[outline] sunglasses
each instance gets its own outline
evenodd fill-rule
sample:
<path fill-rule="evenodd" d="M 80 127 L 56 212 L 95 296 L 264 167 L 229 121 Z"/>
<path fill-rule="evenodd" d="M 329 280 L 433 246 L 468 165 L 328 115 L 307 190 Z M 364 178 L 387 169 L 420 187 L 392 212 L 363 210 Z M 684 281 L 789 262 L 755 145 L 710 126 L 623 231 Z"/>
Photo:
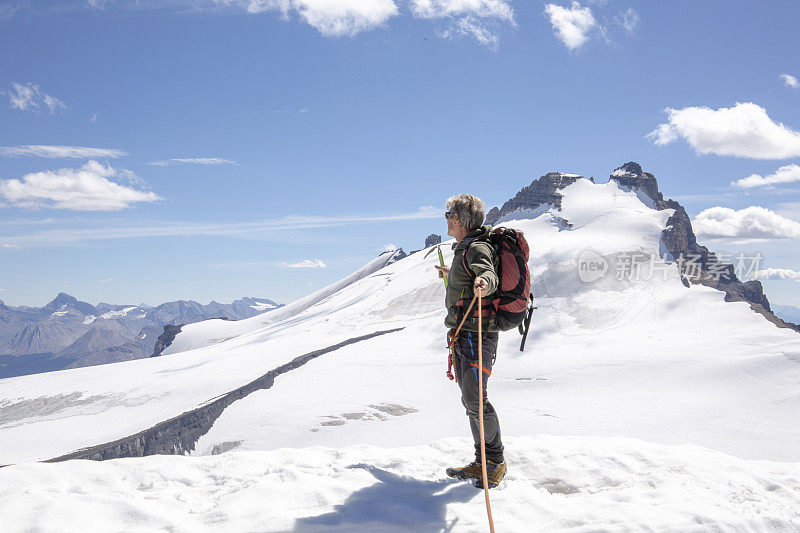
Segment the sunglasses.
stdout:
<path fill-rule="evenodd" d="M 449 219 L 451 215 L 452 211 L 453 210 L 449 210 L 444 213 L 445 219 Z"/>

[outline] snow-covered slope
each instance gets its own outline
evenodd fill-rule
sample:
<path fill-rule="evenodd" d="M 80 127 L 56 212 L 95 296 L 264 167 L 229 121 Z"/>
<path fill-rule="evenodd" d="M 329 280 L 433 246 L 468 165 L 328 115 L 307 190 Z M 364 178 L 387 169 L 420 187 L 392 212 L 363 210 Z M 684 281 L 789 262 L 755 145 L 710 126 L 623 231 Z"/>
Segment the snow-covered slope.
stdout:
<path fill-rule="evenodd" d="M 524 231 L 531 245 L 537 309 L 525 353 L 518 352 L 519 337 L 514 331 L 502 334 L 489 390 L 508 443 L 514 479 L 543 499 L 564 497 L 546 491 L 547 486 L 582 487 L 574 494 L 593 494 L 589 458 L 599 437 L 607 437 L 621 459 L 632 457 L 648 466 L 659 462 L 623 437 L 665 444 L 688 472 L 697 466 L 697 449 L 680 446 L 691 443 L 750 460 L 720 459 L 735 464 L 712 479 L 698 469 L 697 490 L 706 482 L 720 488 L 744 476 L 762 483 L 764 507 L 753 507 L 787 520 L 791 513 L 772 508 L 798 499 L 797 465 L 780 465 L 773 477 L 758 460 L 800 462 L 800 335 L 774 326 L 743 302 L 725 303 L 723 293 L 701 285 L 683 286 L 675 266 L 659 260 L 660 236 L 671 211 L 655 211 L 612 181 L 602 185 L 580 180 L 562 190 L 562 211 L 546 211 L 535 218 L 506 222 Z M 433 269 L 437 256 L 417 253 L 382 268 L 373 266 L 345 283 L 269 314 L 238 322 L 210 321 L 187 326 L 164 357 L 0 381 L 0 464 L 46 459 L 129 435 L 208 402 L 301 355 L 379 330 L 405 329 L 342 347 L 277 377 L 270 389 L 258 390 L 231 404 L 197 442 L 194 456 L 236 449 L 235 456 L 263 474 L 260 461 L 280 463 L 302 479 L 315 479 L 332 492 L 312 497 L 301 480 L 287 489 L 286 498 L 320 501 L 307 516 L 324 515 L 353 496 L 375 481 L 369 471 L 343 470 L 342 480 L 314 470 L 352 462 L 385 461 L 393 475 L 411 476 L 437 493 L 450 485 L 441 481 L 441 464 L 467 461 L 470 446 L 430 442 L 469 434 L 456 386 L 445 378 L 443 286 Z M 609 274 L 593 282 L 581 281 L 577 261 L 587 255 L 604 258 L 633 254 L 654 259 L 640 279 Z M 735 496 L 721 492 L 705 511 L 690 501 L 672 518 L 654 524 L 692 525 L 690 520 L 718 520 Z M 201 478 L 216 458 L 141 458 L 141 468 L 163 469 L 164 460 Z M 575 445 L 574 468 L 561 477 L 546 477 L 546 449 Z M 640 476 L 620 473 L 621 487 L 640 487 L 627 494 L 616 492 L 618 509 L 627 509 L 624 497 L 649 505 Z M 611 509 L 579 508 L 582 503 L 566 503 L 590 529 L 597 511 L 597 530 L 614 514 Z M 340 451 L 309 452 L 277 451 L 263 455 L 238 455 L 239 451 L 258 451 L 331 445 Z M 407 455 L 352 446 L 418 447 Z M 598 480 L 614 471 L 611 458 L 592 457 L 606 466 L 595 471 Z M 89 478 L 106 466 L 66 466 Z M 567 511 L 545 516 L 556 527 L 567 527 Z M 429 454 L 434 466 L 396 462 Z M 736 524 L 760 528 L 760 520 L 739 514 Z M 540 434 L 577 436 L 575 440 L 537 440 Z M 508 484 L 508 498 L 516 502 L 523 490 Z M 445 501 L 448 524 L 456 502 Z M 5 468 L 0 471 L 0 487 L 10 479 Z M 453 256 L 448 246 L 442 247 L 447 261 Z"/>
<path fill-rule="evenodd" d="M 442 476 L 442 472 L 471 442 L 461 438 L 451 438 L 416 447 L 398 448 L 354 446 L 338 449 L 321 447 L 267 451 L 238 451 L 207 457 L 158 456 L 97 462 L 81 460 L 55 464 L 28 463 L 0 470 L 0 512 L 7 531 L 127 531 L 131 532 L 170 531 L 193 533 L 210 531 L 393 532 L 488 531 L 482 492 L 471 486 Z M 507 438 L 509 473 L 501 486 L 491 491 L 493 514 L 497 532 L 561 531 L 796 531 L 800 522 L 800 464 L 747 461 L 697 446 L 664 446 L 631 439 L 541 436 Z"/>
<path fill-rule="evenodd" d="M 210 320 L 184 326 L 173 342 L 163 351 L 162 355 L 181 352 L 218 343 L 225 340 L 289 319 L 357 281 L 374 273 L 397 260 L 403 253 L 400 249 L 383 253 L 350 275 L 309 295 L 287 305 L 282 308 L 267 315 L 258 315 L 249 319 L 239 320 L 234 322 L 218 320 Z"/>

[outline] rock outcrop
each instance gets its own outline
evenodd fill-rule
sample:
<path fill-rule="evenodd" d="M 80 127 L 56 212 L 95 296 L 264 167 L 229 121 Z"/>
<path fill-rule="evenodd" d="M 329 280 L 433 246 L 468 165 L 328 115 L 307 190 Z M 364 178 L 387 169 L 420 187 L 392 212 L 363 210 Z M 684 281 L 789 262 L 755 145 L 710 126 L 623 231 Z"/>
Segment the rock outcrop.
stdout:
<path fill-rule="evenodd" d="M 486 214 L 485 223 L 494 225 L 504 216 L 516 210 L 532 210 L 547 203 L 560 209 L 562 196 L 558 191 L 580 179 L 587 179 L 582 176 L 557 172 L 550 172 L 536 180 L 519 191 L 516 196 L 503 204 L 501 208 L 494 207 Z M 593 178 L 588 178 L 593 182 Z"/>
<path fill-rule="evenodd" d="M 442 238 L 440 235 L 436 234 L 431 234 L 425 239 L 425 243 L 424 248 L 427 248 L 431 246 L 439 244 L 442 242 Z"/>
<path fill-rule="evenodd" d="M 153 353 L 152 353 L 151 357 L 155 357 L 160 356 L 164 349 L 171 345 L 174 340 L 176 335 L 181 331 L 183 325 L 171 325 L 169 324 L 164 326 L 164 330 L 162 334 L 160 334 L 155 344 Z"/>

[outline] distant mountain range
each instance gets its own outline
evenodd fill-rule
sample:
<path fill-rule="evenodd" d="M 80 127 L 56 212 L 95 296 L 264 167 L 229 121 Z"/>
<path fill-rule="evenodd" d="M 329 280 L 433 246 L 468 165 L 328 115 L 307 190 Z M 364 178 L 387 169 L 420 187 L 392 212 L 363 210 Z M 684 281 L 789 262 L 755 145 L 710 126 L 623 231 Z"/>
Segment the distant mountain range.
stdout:
<path fill-rule="evenodd" d="M 120 305 L 101 303 L 95 306 L 62 292 L 44 307 L 6 306 L 0 299 L 0 378 L 70 368 L 95 365 L 152 356 L 158 338 L 166 325 L 182 325 L 215 318 L 241 320 L 283 306 L 267 299 L 246 297 L 228 304 L 215 302 L 205 305 L 189 300 L 168 302 L 155 307 L 144 305 Z"/>

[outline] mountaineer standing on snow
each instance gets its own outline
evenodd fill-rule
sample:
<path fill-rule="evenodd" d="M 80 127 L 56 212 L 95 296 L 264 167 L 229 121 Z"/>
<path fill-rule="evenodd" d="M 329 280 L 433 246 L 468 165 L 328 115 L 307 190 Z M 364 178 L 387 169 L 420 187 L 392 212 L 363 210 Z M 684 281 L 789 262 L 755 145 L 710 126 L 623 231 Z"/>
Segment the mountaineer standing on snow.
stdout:
<path fill-rule="evenodd" d="M 498 275 L 498 259 L 491 245 L 482 239 L 488 236 L 492 229 L 490 225 L 483 225 L 485 204 L 481 199 L 469 194 L 462 194 L 448 199 L 446 216 L 448 228 L 448 235 L 455 238 L 453 262 L 449 268 L 437 266 L 439 277 L 448 276 L 445 302 L 448 312 L 445 323 L 450 329 L 448 333 L 449 344 L 473 297 L 479 290 L 483 299 L 483 384 L 485 443 L 489 488 L 494 487 L 503 479 L 506 470 L 498 418 L 493 406 L 487 401 L 486 388 L 496 353 L 499 328 L 494 315 L 490 312 L 491 300 L 487 297 L 497 290 L 499 282 Z M 476 460 L 464 467 L 447 469 L 447 475 L 461 479 L 475 478 L 478 486 L 482 486 L 482 479 L 479 421 L 477 310 L 477 302 L 463 324 L 452 347 L 453 361 L 457 383 L 460 387 L 462 403 L 466 409 L 475 446 Z"/>

